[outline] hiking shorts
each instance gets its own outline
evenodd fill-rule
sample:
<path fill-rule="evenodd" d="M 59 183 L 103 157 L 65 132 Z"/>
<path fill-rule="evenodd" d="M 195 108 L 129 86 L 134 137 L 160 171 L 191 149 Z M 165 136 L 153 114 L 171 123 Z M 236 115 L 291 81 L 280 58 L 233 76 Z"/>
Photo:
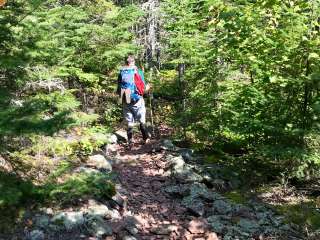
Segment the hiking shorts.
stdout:
<path fill-rule="evenodd" d="M 137 102 L 128 104 L 124 103 L 123 106 L 123 114 L 126 121 L 127 121 L 128 127 L 133 127 L 137 121 L 138 122 L 144 124 L 145 124 L 146 120 L 146 111 L 144 99 L 141 97 Z"/>

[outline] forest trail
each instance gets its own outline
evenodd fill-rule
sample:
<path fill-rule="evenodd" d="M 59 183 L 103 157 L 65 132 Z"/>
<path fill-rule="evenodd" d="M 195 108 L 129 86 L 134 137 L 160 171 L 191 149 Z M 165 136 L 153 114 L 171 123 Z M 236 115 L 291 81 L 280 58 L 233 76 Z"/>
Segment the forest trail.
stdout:
<path fill-rule="evenodd" d="M 165 188 L 176 184 L 173 179 L 165 175 L 167 164 L 164 151 L 157 151 L 160 142 L 155 140 L 151 144 L 145 145 L 135 144 L 131 150 L 127 150 L 123 147 L 119 147 L 119 162 L 114 166 L 114 170 L 119 173 L 119 179 L 122 187 L 118 190 L 122 198 L 126 200 L 126 204 L 123 204 L 121 213 L 122 217 L 122 222 L 116 222 L 115 232 L 120 239 L 125 239 L 125 234 L 134 234 L 136 239 L 206 239 L 211 240 L 218 239 L 216 234 L 209 230 L 209 226 L 205 218 L 192 216 L 186 207 L 182 206 L 179 200 L 165 192 Z"/>

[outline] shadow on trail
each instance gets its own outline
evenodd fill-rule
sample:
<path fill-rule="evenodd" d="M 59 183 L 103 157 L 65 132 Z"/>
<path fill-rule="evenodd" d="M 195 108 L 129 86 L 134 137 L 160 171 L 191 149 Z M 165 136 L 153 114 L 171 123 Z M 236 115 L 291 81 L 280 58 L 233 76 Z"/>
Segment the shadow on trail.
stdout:
<path fill-rule="evenodd" d="M 123 208 L 124 218 L 120 221 L 113 221 L 111 224 L 117 228 L 118 235 L 124 235 L 128 232 L 134 231 L 131 226 L 139 225 L 139 230 L 136 236 L 139 239 L 186 239 L 201 238 L 208 239 L 206 234 L 210 233 L 208 227 L 203 218 L 192 215 L 186 208 L 181 205 L 181 199 L 173 197 L 168 194 L 164 191 L 165 188 L 177 184 L 171 177 L 164 175 L 165 163 L 165 153 L 159 152 L 154 152 L 151 145 L 136 147 L 129 151 L 120 151 L 123 161 L 115 166 L 115 171 L 119 173 L 119 178 L 123 188 L 118 191 L 127 198 L 127 206 Z M 192 220 L 197 220 L 197 225 L 192 224 Z"/>

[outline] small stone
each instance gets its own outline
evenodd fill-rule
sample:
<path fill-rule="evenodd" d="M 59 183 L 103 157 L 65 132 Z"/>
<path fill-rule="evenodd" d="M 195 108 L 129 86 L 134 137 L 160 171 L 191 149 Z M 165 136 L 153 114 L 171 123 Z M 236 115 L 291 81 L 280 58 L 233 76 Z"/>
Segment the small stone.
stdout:
<path fill-rule="evenodd" d="M 206 240 L 219 240 L 219 239 L 216 233 L 210 232 L 212 233 L 208 233 L 206 236 Z"/>
<path fill-rule="evenodd" d="M 232 210 L 231 204 L 226 201 L 222 200 L 216 200 L 213 204 L 213 209 L 219 214 L 224 215 L 229 214 Z"/>
<path fill-rule="evenodd" d="M 195 220 L 192 220 L 188 225 L 188 229 L 191 233 L 196 234 L 201 234 L 206 232 L 204 231 L 206 231 L 208 227 L 208 222 L 203 219 L 199 220 L 199 219 Z"/>
<path fill-rule="evenodd" d="M 120 142 L 127 142 L 127 132 L 124 130 L 118 130 L 113 134 L 117 137 L 117 141 Z"/>
<path fill-rule="evenodd" d="M 189 195 L 190 191 L 189 186 L 187 185 L 170 185 L 168 186 L 163 190 L 167 193 L 175 197 L 181 197 Z"/>
<path fill-rule="evenodd" d="M 163 225 L 161 226 L 150 230 L 150 232 L 154 233 L 158 235 L 169 235 L 171 232 L 179 230 L 177 229 L 179 228 L 175 225 L 170 224 L 168 225 Z"/>
<path fill-rule="evenodd" d="M 53 212 L 52 208 L 46 208 L 45 211 L 46 214 L 51 215 L 53 214 Z"/>
<path fill-rule="evenodd" d="M 255 221 L 250 220 L 243 218 L 241 218 L 238 223 L 239 228 L 241 228 L 241 232 L 252 233 L 253 233 L 259 230 L 259 226 L 257 222 Z"/>
<path fill-rule="evenodd" d="M 125 235 L 127 236 L 123 236 L 122 239 L 123 240 L 136 240 L 138 239 L 133 236 L 131 236 Z"/>
<path fill-rule="evenodd" d="M 35 219 L 35 224 L 36 226 L 41 228 L 43 229 L 47 228 L 48 224 L 49 226 L 50 218 L 46 215 L 38 215 L 40 216 L 36 216 Z"/>
<path fill-rule="evenodd" d="M 211 216 L 207 218 L 207 220 L 213 231 L 214 231 L 221 234 L 221 232 L 222 234 L 225 228 L 225 224 L 221 218 L 220 216 Z"/>
<path fill-rule="evenodd" d="M 100 238 L 104 236 L 111 236 L 113 232 L 111 227 L 104 221 L 102 217 L 98 216 L 91 216 L 93 217 L 89 217 L 86 221 L 86 225 L 89 233 L 96 237 Z"/>
<path fill-rule="evenodd" d="M 96 155 L 89 156 L 88 160 L 87 161 L 87 165 L 93 167 L 107 171 L 112 171 L 112 166 L 110 162 L 108 162 L 104 156 L 100 154 L 96 154 Z"/>
<path fill-rule="evenodd" d="M 96 169 L 91 168 L 82 166 L 79 167 L 75 168 L 73 171 L 76 173 L 82 173 L 90 175 L 93 174 L 98 174 L 101 172 Z"/>
<path fill-rule="evenodd" d="M 30 240 L 44 240 L 45 236 L 43 232 L 39 230 L 34 230 L 30 232 L 29 237 Z"/>
<path fill-rule="evenodd" d="M 192 161 L 193 159 L 193 157 L 192 156 L 194 151 L 192 149 L 182 148 L 178 150 L 181 155 L 182 156 L 184 160 L 188 161 Z"/>
<path fill-rule="evenodd" d="M 115 203 L 121 207 L 125 207 L 126 203 L 125 199 L 118 193 L 116 193 L 112 198 L 112 199 Z"/>
<path fill-rule="evenodd" d="M 189 197 L 185 197 L 182 201 L 182 205 L 184 206 L 192 213 L 196 216 L 203 216 L 205 212 L 205 207 L 203 203 L 200 199 L 196 198 L 195 198 L 192 196 L 187 196 Z"/>
<path fill-rule="evenodd" d="M 160 148 L 166 150 L 172 151 L 175 150 L 175 146 L 172 142 L 172 141 L 168 139 L 164 139 L 161 144 Z"/>

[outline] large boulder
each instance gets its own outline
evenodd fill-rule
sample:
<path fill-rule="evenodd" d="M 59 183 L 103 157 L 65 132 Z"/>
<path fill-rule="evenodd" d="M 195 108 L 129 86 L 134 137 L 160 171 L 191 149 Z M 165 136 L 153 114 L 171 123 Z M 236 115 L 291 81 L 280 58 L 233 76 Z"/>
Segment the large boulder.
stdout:
<path fill-rule="evenodd" d="M 55 225 L 59 225 L 57 226 L 63 227 L 68 230 L 69 230 L 80 227 L 85 223 L 84 215 L 83 212 L 60 212 L 52 217 L 51 220 L 51 222 Z"/>

